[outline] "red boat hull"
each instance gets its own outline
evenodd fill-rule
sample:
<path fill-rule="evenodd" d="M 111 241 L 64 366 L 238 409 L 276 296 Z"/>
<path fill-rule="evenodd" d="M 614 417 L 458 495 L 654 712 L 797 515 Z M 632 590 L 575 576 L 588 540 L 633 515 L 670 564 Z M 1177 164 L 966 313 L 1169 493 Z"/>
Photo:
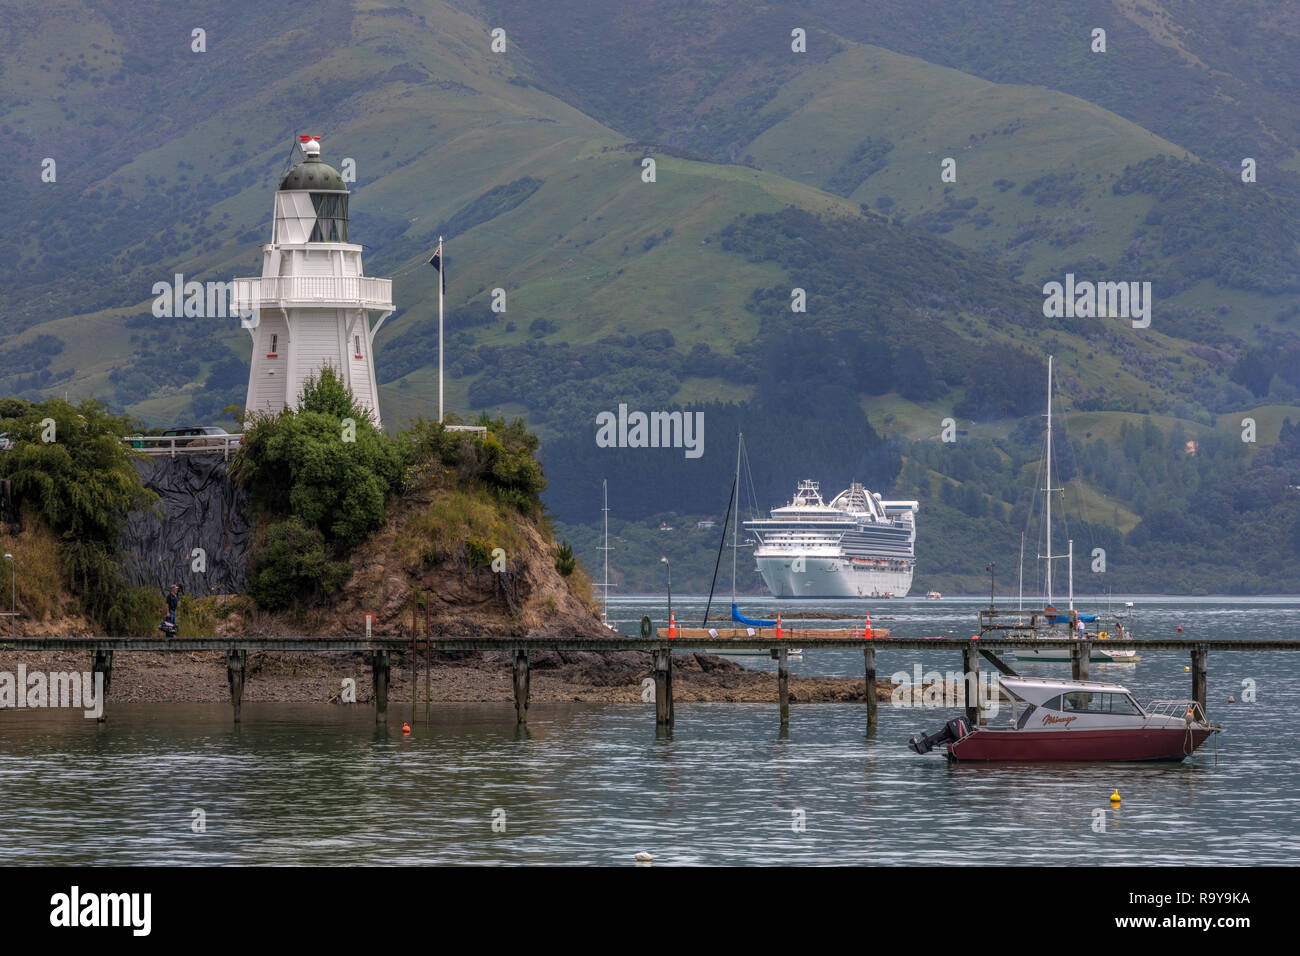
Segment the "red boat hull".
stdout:
<path fill-rule="evenodd" d="M 1166 729 L 1149 728 L 1127 730 L 1015 731 L 977 730 L 961 740 L 948 745 L 948 755 L 955 761 L 1181 761 L 1204 743 L 1213 731 L 1201 728 L 1174 728 Z"/>

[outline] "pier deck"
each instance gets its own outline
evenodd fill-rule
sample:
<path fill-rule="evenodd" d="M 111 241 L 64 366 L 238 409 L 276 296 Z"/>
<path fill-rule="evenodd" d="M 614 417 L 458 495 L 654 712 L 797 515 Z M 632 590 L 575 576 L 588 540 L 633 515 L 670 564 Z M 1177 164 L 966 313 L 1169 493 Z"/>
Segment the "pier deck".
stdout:
<path fill-rule="evenodd" d="M 535 650 L 607 652 L 638 651 L 652 655 L 657 727 L 673 726 L 672 653 L 728 649 L 769 651 L 777 662 L 781 726 L 788 726 L 789 706 L 787 652 L 792 645 L 807 651 L 829 649 L 862 650 L 867 690 L 867 727 L 877 724 L 877 702 L 874 692 L 877 653 L 903 650 L 960 653 L 965 675 L 977 674 L 981 656 L 1002 673 L 1015 674 L 996 652 L 1042 646 L 1045 640 L 1015 636 L 996 637 L 846 638 L 806 637 L 794 631 L 779 642 L 770 637 L 734 639 L 712 638 L 524 638 L 371 636 L 343 637 L 207 637 L 195 638 L 131 637 L 0 637 L 0 652 L 83 651 L 90 653 L 94 671 L 104 673 L 104 696 L 108 696 L 114 651 L 191 653 L 205 651 L 225 653 L 235 720 L 239 722 L 248 651 L 295 652 L 359 652 L 371 654 L 377 721 L 386 721 L 391 654 L 404 651 L 428 651 L 484 651 L 509 653 L 513 667 L 517 723 L 527 723 L 530 653 Z M 1107 642 L 1074 639 L 1050 641 L 1071 649 L 1073 679 L 1088 679 L 1091 646 L 1100 643 L 1147 652 L 1189 652 L 1193 699 L 1205 708 L 1209 652 L 1270 651 L 1300 651 L 1300 639 L 1241 640 L 1184 638 L 1172 639 L 1126 639 Z M 978 723 L 979 704 L 967 701 L 968 718 Z"/>

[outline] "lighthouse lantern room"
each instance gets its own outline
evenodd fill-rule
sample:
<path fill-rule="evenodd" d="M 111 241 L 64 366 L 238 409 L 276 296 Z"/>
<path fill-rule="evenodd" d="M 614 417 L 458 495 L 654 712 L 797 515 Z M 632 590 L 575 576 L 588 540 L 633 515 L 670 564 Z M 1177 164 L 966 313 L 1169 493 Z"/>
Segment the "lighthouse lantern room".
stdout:
<path fill-rule="evenodd" d="M 306 380 L 331 365 L 352 392 L 359 405 L 371 411 L 375 425 L 382 428 L 373 358 L 374 337 L 393 310 L 391 280 L 364 276 L 360 245 L 349 243 L 348 220 L 349 193 L 339 172 L 320 160 L 320 137 L 300 137 L 301 160 L 284 176 L 275 195 L 271 241 L 262 248 L 262 277 L 234 279 L 234 298 L 254 341 L 246 406 L 248 413 L 273 414 L 296 405 Z"/>

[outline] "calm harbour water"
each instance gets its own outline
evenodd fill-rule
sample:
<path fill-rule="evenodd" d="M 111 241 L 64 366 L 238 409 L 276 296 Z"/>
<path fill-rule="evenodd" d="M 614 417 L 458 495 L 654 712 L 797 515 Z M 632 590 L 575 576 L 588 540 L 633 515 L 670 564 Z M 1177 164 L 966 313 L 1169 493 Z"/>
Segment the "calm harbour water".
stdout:
<path fill-rule="evenodd" d="M 678 704 L 672 738 L 656 738 L 652 705 L 533 705 L 527 734 L 516 735 L 511 705 L 435 705 L 427 727 L 421 712 L 408 739 L 399 731 L 410 710 L 395 705 L 388 730 L 376 726 L 371 709 L 323 705 L 247 704 L 238 730 L 226 704 L 108 704 L 109 722 L 99 726 L 74 712 L 0 710 L 0 864 L 631 864 L 634 852 L 648 850 L 659 864 L 1076 864 L 1081 863 L 1288 864 L 1300 861 L 1300 763 L 1292 723 L 1300 701 L 1300 653 L 1211 653 L 1208 710 L 1226 733 L 1184 764 L 950 765 L 938 753 L 919 758 L 905 747 L 913 732 L 935 729 L 956 711 L 881 708 L 879 730 L 867 737 L 864 705 L 793 705 L 789 736 L 780 736 L 775 705 Z M 1300 599 L 1137 599 L 1137 635 L 1223 638 L 1290 637 L 1300 629 Z M 836 613 L 870 607 L 874 622 L 900 636 L 970 633 L 979 599 L 909 600 L 835 604 Z M 1093 677 L 1123 682 L 1142 699 L 1190 696 L 1186 654 L 1158 654 L 1135 665 L 1093 667 Z M 794 673 L 859 676 L 860 652 L 812 651 L 790 665 Z M 880 677 L 920 662 L 926 670 L 958 670 L 959 653 L 893 651 L 879 655 Z M 661 601 L 630 599 L 610 604 L 610 615 L 630 633 L 643 613 L 663 613 Z M 704 601 L 674 596 L 678 617 L 700 617 Z M 1018 667 L 1025 674 L 1069 675 L 1068 664 Z M 753 617 L 775 611 L 771 601 L 745 599 L 740 606 Z M 191 832 L 195 809 L 206 814 L 206 833 Z M 1241 702 L 1246 679 L 1256 683 L 1256 702 Z M 1107 798 L 1118 787 L 1124 802 L 1112 813 Z M 1103 810 L 1105 833 L 1092 830 L 1097 809 Z M 772 666 L 751 657 L 745 666 Z"/>

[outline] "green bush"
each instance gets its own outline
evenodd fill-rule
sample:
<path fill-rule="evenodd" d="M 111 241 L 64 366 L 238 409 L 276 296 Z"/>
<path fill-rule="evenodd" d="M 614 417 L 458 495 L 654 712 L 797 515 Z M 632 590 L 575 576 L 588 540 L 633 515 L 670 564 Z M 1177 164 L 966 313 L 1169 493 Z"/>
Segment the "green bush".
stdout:
<path fill-rule="evenodd" d="M 507 424 L 503 418 L 492 419 L 484 415 L 477 422 L 488 430 L 485 434 L 448 431 L 443 424 L 419 419 L 412 424 L 409 432 L 412 460 L 417 469 L 437 464 L 454 471 L 461 483 L 477 483 L 487 488 L 499 500 L 530 516 L 539 516 L 542 510 L 540 495 L 547 483 L 535 454 L 539 444 L 538 438 L 528 432 L 522 418 Z"/>
<path fill-rule="evenodd" d="M 492 547 L 491 543 L 479 537 L 472 537 L 467 541 L 466 548 L 470 567 L 474 569 L 484 568 L 490 566 Z"/>
<path fill-rule="evenodd" d="M 165 615 L 165 600 L 154 588 L 122 586 L 108 598 L 101 613 L 100 619 L 109 634 L 135 636 L 158 636 L 157 627 Z"/>
<path fill-rule="evenodd" d="M 253 506 L 266 516 L 292 516 L 269 527 L 267 550 L 256 559 L 249 591 L 260 607 L 278 611 L 297 603 L 316 601 L 337 589 L 351 572 L 347 563 L 339 560 L 356 544 L 385 522 L 387 496 L 401 488 L 409 456 L 409 443 L 404 437 L 390 438 L 376 428 L 369 410 L 362 408 L 334 370 L 328 366 L 306 382 L 297 407 L 271 416 L 253 416 L 246 423 L 244 444 L 231 466 L 232 477 L 247 490 Z"/>
<path fill-rule="evenodd" d="M 290 518 L 272 525 L 268 530 L 267 550 L 250 582 L 249 592 L 259 606 L 268 610 L 283 610 L 300 603 L 313 603 L 336 592 L 350 577 L 352 567 L 345 561 L 332 560 L 326 548 L 324 536 L 316 529 L 308 527 L 298 518 Z"/>
<path fill-rule="evenodd" d="M 291 514 L 322 533 L 326 541 L 340 553 L 384 523 L 386 496 L 400 487 L 409 452 L 406 440 L 390 438 L 379 431 L 330 367 L 305 385 L 298 410 L 290 409 L 273 416 L 256 416 L 247 423 L 244 445 L 230 468 L 235 480 L 247 489 L 253 504 L 265 514 Z"/>
<path fill-rule="evenodd" d="M 36 512 L 57 536 L 64 569 L 86 611 L 111 634 L 135 633 L 141 619 L 117 563 L 116 549 L 121 522 L 127 513 L 155 501 L 157 496 L 145 489 L 122 437 L 138 432 L 138 423 L 128 417 L 111 415 L 104 404 L 90 399 L 75 405 L 55 398 L 38 404 L 12 398 L 0 400 L 0 431 L 14 440 L 14 447 L 0 455 L 0 478 L 9 479 L 20 507 Z"/>
<path fill-rule="evenodd" d="M 572 549 L 566 541 L 562 541 L 557 553 L 556 562 L 556 569 L 562 576 L 567 577 L 571 575 L 576 568 L 576 561 Z"/>

